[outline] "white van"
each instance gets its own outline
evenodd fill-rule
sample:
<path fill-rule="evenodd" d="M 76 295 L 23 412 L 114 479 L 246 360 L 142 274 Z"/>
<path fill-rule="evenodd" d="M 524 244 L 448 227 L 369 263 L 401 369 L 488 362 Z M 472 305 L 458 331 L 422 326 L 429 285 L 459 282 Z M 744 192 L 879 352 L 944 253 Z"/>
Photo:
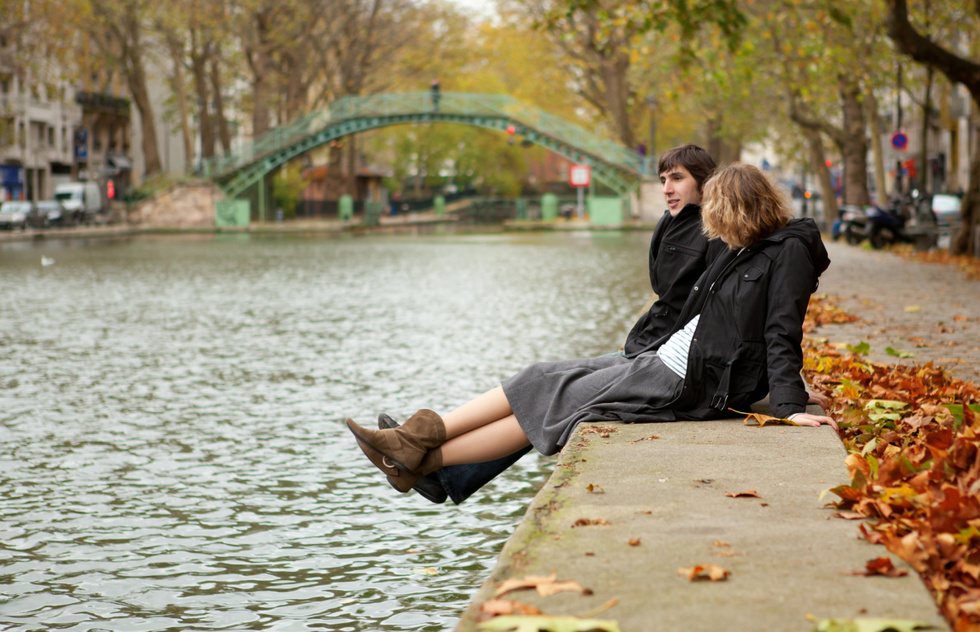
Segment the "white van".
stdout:
<path fill-rule="evenodd" d="M 71 223 L 85 223 L 94 221 L 107 208 L 99 186 L 96 182 L 87 182 L 74 182 L 57 184 L 55 190 L 55 199 L 61 202 Z"/>

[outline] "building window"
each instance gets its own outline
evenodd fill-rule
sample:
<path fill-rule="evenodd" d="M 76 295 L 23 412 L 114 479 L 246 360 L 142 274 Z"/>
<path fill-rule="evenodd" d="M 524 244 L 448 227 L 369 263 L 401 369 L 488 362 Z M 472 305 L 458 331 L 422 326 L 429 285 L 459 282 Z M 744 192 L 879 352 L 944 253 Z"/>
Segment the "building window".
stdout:
<path fill-rule="evenodd" d="M 48 126 L 47 131 L 47 143 L 49 147 L 54 147 L 55 143 L 54 138 L 54 126 Z"/>
<path fill-rule="evenodd" d="M 14 131 L 15 127 L 13 118 L 2 118 L 0 121 L 0 147 L 10 146 L 14 144 Z"/>

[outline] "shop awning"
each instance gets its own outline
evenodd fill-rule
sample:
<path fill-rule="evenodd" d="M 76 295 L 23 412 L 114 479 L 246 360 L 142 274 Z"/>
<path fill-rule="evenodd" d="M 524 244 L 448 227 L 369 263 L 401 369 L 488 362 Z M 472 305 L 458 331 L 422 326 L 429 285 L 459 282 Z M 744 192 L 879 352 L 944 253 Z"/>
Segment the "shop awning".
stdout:
<path fill-rule="evenodd" d="M 121 154 L 107 154 L 107 161 L 109 165 L 120 170 L 132 170 L 132 163 L 129 158 Z"/>

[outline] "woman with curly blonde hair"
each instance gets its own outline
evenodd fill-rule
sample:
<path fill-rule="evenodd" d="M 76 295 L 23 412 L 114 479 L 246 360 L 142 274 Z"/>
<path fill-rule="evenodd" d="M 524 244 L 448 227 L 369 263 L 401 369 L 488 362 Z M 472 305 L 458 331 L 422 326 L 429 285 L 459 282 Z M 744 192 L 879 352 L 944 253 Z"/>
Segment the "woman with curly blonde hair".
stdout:
<path fill-rule="evenodd" d="M 430 410 L 419 410 L 400 427 L 375 431 L 346 420 L 360 447 L 399 492 L 408 492 L 420 477 L 447 465 L 490 461 L 530 445 L 546 456 L 560 451 L 580 422 L 617 420 L 629 423 L 714 419 L 748 407 L 768 394 L 773 414 L 805 426 L 836 425 L 831 418 L 804 412 L 810 398 L 802 379 L 802 324 L 809 298 L 830 262 L 815 223 L 809 219 L 792 219 L 784 198 L 761 170 L 738 162 L 721 169 L 705 183 L 702 215 L 706 235 L 723 239 L 730 250 L 715 259 L 695 285 L 672 331 L 635 357 L 613 356 L 533 364 L 477 398 L 442 416 Z"/>

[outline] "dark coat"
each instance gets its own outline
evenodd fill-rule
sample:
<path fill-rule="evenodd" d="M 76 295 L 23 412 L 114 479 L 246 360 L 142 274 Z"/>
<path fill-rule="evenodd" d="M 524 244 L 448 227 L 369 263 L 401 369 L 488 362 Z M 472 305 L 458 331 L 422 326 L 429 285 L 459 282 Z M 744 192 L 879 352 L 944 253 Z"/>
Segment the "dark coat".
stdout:
<path fill-rule="evenodd" d="M 808 398 L 800 371 L 803 365 L 802 326 L 811 293 L 816 289 L 819 275 L 829 266 L 830 261 L 816 224 L 810 219 L 798 219 L 746 249 L 720 256 L 696 283 L 674 329 L 682 328 L 695 314 L 701 314 L 688 356 L 687 377 L 682 394 L 672 407 L 678 419 L 706 419 L 724 416 L 729 408 L 742 411 L 768 394 L 773 415 L 784 418 L 805 411 Z"/>
<path fill-rule="evenodd" d="M 649 254 L 649 266 L 651 285 L 657 299 L 648 311 L 639 318 L 626 339 L 624 350 L 626 356 L 632 358 L 658 341 L 673 330 L 679 314 L 695 283 L 715 258 L 726 251 L 727 247 L 719 240 L 708 240 L 702 231 L 701 210 L 700 206 L 688 204 L 675 217 L 666 212 L 656 226 L 651 242 Z"/>

